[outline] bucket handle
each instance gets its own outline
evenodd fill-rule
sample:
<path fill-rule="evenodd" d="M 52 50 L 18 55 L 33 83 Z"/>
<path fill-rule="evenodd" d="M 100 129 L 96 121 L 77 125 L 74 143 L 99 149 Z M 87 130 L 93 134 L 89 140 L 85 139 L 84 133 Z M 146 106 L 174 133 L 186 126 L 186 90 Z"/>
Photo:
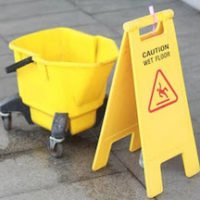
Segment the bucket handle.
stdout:
<path fill-rule="evenodd" d="M 17 69 L 22 67 L 35 61 L 32 60 L 32 57 L 28 57 L 24 59 L 11 65 L 6 67 L 5 69 L 6 73 L 8 73 L 15 72 Z"/>

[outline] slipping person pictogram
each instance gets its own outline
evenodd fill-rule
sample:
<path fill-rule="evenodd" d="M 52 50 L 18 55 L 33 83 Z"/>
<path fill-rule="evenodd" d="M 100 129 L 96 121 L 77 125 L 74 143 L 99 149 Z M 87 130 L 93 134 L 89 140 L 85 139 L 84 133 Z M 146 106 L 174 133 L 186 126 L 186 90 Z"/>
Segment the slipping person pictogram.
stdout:
<path fill-rule="evenodd" d="M 168 97 L 167 93 L 168 89 L 165 87 L 162 89 L 161 83 L 159 83 L 159 88 L 157 90 L 159 94 L 160 97 L 163 98 L 163 94 L 167 99 Z"/>
<path fill-rule="evenodd" d="M 161 69 L 159 69 L 156 73 L 150 99 L 149 104 L 149 109 L 148 107 L 149 112 L 154 112 L 160 109 L 170 105 L 174 103 L 178 100 L 178 97 L 175 91 L 170 83 L 166 77 Z"/>

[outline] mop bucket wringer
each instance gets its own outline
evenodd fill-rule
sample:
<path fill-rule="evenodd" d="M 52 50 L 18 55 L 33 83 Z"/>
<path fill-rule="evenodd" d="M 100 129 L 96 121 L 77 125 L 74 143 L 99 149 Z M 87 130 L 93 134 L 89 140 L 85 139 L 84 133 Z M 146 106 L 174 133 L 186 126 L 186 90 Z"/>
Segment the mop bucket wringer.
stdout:
<path fill-rule="evenodd" d="M 5 129 L 11 130 L 11 113 L 15 111 L 21 112 L 29 124 L 34 123 L 51 131 L 51 135 L 49 141 L 49 150 L 54 157 L 61 157 L 63 154 L 63 148 L 62 143 L 65 138 L 66 131 L 69 131 L 72 135 L 77 134 L 95 125 L 98 112 L 102 115 L 102 110 L 105 109 L 105 98 L 107 81 L 110 73 L 118 54 L 118 50 L 114 41 L 108 38 L 100 36 L 93 36 L 68 28 L 54 28 L 33 33 L 23 36 L 11 42 L 9 46 L 14 52 L 15 64 L 6 67 L 6 73 L 16 72 L 18 85 L 19 94 L 8 98 L 1 102 L 0 109 Z"/>

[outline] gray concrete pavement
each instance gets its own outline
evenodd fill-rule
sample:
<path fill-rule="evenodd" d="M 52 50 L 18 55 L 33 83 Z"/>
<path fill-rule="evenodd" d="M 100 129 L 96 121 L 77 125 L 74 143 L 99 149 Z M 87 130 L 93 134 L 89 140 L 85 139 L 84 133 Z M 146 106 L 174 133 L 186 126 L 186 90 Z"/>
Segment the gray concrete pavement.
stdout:
<path fill-rule="evenodd" d="M 95 173 L 91 171 L 91 167 L 99 135 L 100 127 L 91 129 L 79 135 L 72 137 L 68 137 L 64 145 L 65 150 L 65 154 L 64 158 L 57 160 L 50 157 L 46 149 L 46 142 L 49 135 L 49 132 L 35 125 L 31 126 L 26 123 L 21 114 L 15 114 L 13 118 L 13 129 L 8 134 L 3 128 L 1 120 L 0 123 L 0 199 L 5 200 L 21 200 L 66 199 L 72 200 L 79 199 L 90 200 L 94 199 L 101 200 L 133 199 L 138 200 L 146 200 L 146 195 L 143 171 L 138 164 L 139 152 L 133 153 L 128 152 L 130 138 L 127 138 L 113 145 L 110 161 L 107 167 Z M 149 5 L 153 4 L 156 10 L 172 8 L 175 12 L 175 25 L 177 29 L 177 33 L 186 85 L 195 135 L 199 152 L 200 154 L 200 89 L 199 85 L 200 81 L 200 61 L 199 57 L 200 47 L 200 39 L 199 35 L 200 27 L 200 13 L 178 0 L 80 0 L 5 0 L 7 1 L 0 0 L 0 101 L 6 97 L 16 93 L 17 89 L 15 73 L 7 75 L 4 71 L 5 66 L 13 63 L 12 53 L 8 48 L 9 41 L 24 34 L 42 29 L 60 26 L 68 26 L 88 33 L 104 35 L 113 38 L 119 46 L 123 34 L 122 25 L 125 22 L 147 14 Z M 164 193 L 155 198 L 159 200 L 200 200 L 200 174 L 188 180 L 184 175 L 181 159 L 177 157 L 162 165 L 164 188 Z M 108 92 L 110 87 L 112 77 L 111 75 L 108 86 Z"/>

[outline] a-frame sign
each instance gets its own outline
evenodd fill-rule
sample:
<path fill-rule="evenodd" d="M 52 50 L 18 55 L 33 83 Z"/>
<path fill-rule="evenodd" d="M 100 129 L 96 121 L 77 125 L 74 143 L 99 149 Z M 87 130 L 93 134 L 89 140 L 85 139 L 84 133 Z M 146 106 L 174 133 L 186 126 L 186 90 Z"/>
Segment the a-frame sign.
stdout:
<path fill-rule="evenodd" d="M 109 98 L 106 112 L 92 168 L 94 171 L 106 166 L 113 143 L 131 134 L 130 152 L 142 148 L 144 167 L 144 173 L 148 197 L 154 197 L 163 191 L 161 168 L 161 164 L 169 159 L 178 155 L 182 156 L 186 176 L 190 177 L 199 172 L 199 163 L 187 99 L 185 89 L 175 31 L 173 21 L 174 14 L 172 10 L 167 10 L 156 13 L 158 23 L 155 31 L 142 35 L 140 33 L 140 29 L 153 24 L 153 17 L 150 15 L 124 24 L 124 33 L 120 50 L 120 53 L 115 72 Z"/>

